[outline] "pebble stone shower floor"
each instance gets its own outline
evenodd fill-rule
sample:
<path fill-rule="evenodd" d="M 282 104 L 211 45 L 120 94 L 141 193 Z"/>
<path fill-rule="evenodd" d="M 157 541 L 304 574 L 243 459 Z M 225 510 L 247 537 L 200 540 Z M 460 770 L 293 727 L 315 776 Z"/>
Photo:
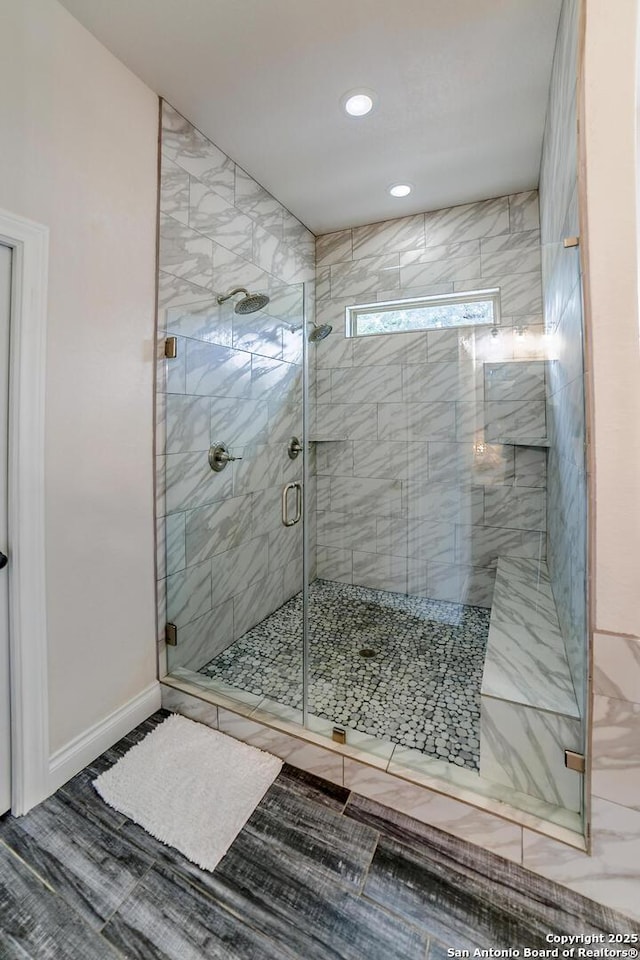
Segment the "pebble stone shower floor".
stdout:
<path fill-rule="evenodd" d="M 491 610 L 318 579 L 310 587 L 309 624 L 309 651 L 310 667 L 309 712 L 319 717 L 477 771 L 479 767 L 480 692 Z M 302 706 L 302 594 L 298 594 L 198 671 L 237 688 L 300 710 Z"/>

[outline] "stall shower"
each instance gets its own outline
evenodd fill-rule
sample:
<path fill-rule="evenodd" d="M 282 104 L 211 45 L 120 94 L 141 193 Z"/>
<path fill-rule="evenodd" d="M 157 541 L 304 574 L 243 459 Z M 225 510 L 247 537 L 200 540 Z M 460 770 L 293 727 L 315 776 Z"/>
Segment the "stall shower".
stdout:
<path fill-rule="evenodd" d="M 554 399 L 565 386 L 562 347 L 549 320 L 559 303 L 553 272 L 562 271 L 561 290 L 579 290 L 579 260 L 561 239 L 578 225 L 570 170 L 559 188 L 549 179 L 562 138 L 545 139 L 545 197 L 534 190 L 343 230 L 316 238 L 275 199 L 165 102 L 162 109 L 159 306 L 158 450 L 159 638 L 161 673 L 168 680 L 336 741 L 354 744 L 380 762 L 425 762 L 426 770 L 449 779 L 455 767 L 468 785 L 552 819 L 556 810 L 581 812 L 581 775 L 564 758 L 582 755 L 583 667 L 575 628 L 568 639 L 567 558 L 557 500 L 569 477 L 580 476 L 579 460 L 566 464 L 566 429 L 580 430 L 579 408 L 568 428 Z M 559 123 L 568 106 L 557 102 L 546 123 Z M 567 210 L 562 222 L 548 214 L 558 203 Z M 581 384 L 573 383 L 572 404 L 581 407 Z M 574 324 L 581 325 L 581 303 L 573 296 Z M 579 582 L 569 602 L 585 605 Z M 576 511 L 585 497 L 576 487 Z"/>

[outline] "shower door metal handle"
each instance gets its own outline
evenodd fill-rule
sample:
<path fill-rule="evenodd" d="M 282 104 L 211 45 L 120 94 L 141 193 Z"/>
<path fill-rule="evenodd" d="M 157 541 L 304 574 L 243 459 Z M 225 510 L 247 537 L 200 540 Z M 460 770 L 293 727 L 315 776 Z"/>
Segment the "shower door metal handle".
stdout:
<path fill-rule="evenodd" d="M 300 482 L 290 482 L 283 487 L 282 496 L 282 521 L 283 525 L 289 527 L 294 525 L 299 522 L 302 516 L 302 486 Z M 296 492 L 296 514 L 291 520 L 288 515 L 288 497 L 289 491 L 294 489 Z"/>

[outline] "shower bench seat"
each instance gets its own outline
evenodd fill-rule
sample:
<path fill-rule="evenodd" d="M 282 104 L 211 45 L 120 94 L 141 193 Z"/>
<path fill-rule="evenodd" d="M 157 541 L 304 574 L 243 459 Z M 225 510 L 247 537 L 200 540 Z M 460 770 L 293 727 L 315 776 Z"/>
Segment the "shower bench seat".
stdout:
<path fill-rule="evenodd" d="M 565 749 L 581 752 L 581 721 L 546 562 L 501 557 L 498 561 L 481 695 L 480 776 L 575 812 L 580 809 L 581 775 L 564 767 Z"/>

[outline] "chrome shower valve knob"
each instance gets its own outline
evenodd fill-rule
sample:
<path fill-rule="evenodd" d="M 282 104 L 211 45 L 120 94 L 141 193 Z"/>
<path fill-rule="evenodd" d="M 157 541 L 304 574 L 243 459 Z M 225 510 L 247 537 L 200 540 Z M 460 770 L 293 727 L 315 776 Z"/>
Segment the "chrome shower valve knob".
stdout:
<path fill-rule="evenodd" d="M 243 459 L 242 457 L 234 456 L 230 454 L 227 445 L 223 443 L 218 443 L 210 447 L 208 455 L 208 461 L 211 468 L 214 472 L 220 472 L 231 462 Z"/>

